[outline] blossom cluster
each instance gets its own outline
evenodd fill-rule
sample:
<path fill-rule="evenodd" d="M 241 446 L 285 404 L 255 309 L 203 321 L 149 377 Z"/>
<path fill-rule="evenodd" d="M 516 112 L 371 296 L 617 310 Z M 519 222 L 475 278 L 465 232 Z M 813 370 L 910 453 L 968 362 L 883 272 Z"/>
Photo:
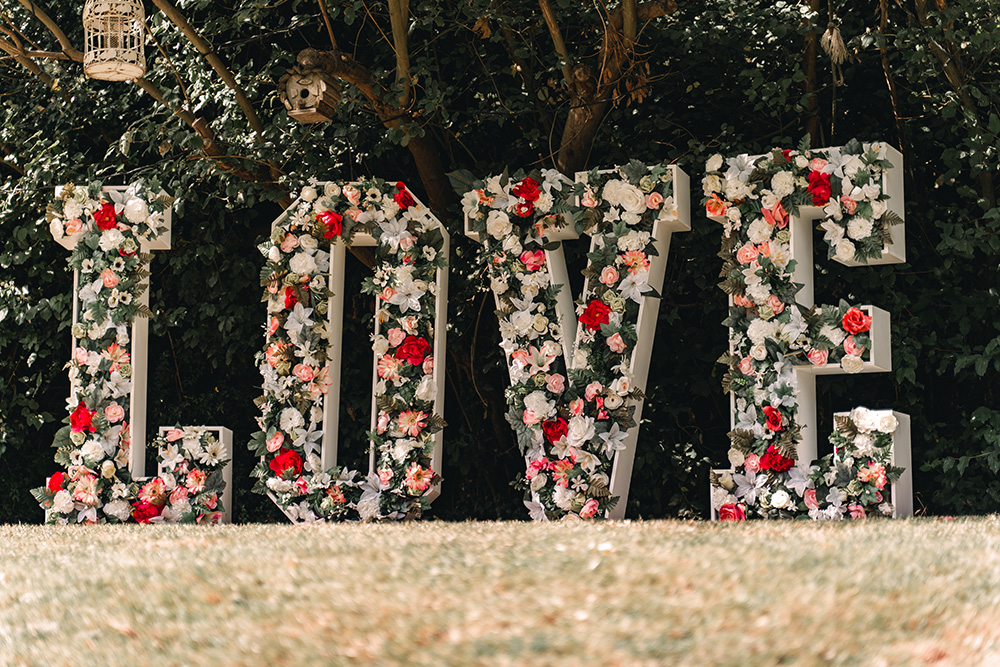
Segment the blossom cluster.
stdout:
<path fill-rule="evenodd" d="M 426 496 L 437 478 L 429 465 L 433 445 L 431 435 L 444 426 L 440 418 L 431 414 L 436 393 L 433 374 L 433 326 L 436 270 L 443 265 L 441 224 L 399 183 L 393 185 L 377 179 L 358 183 L 309 185 L 273 229 L 270 241 L 260 248 L 267 260 L 261 276 L 269 309 L 264 348 L 257 356 L 265 394 L 257 401 L 263 412 L 249 448 L 263 458 L 253 473 L 260 480 L 254 490 L 269 494 L 292 519 L 304 521 L 355 518 L 370 520 L 419 515 L 427 506 Z M 328 375 L 327 301 L 331 243 L 348 242 L 358 233 L 372 236 L 378 245 L 375 276 L 366 281 L 365 290 L 377 295 L 377 331 L 386 328 L 386 335 L 376 334 L 374 346 L 378 376 L 376 428 L 369 436 L 378 453 L 376 470 L 366 478 L 341 467 L 323 471 L 320 456 L 325 396 L 332 380 Z"/>
<path fill-rule="evenodd" d="M 139 182 L 125 189 L 105 191 L 99 182 L 88 186 L 66 185 L 57 189 L 57 197 L 49 206 L 47 216 L 52 237 L 59 242 L 68 236 L 75 241 L 68 266 L 79 273 L 79 319 L 70 327 L 76 343 L 68 366 L 71 392 L 68 404 L 68 424 L 57 432 L 53 445 L 57 450 L 54 460 L 67 470 L 53 474 L 42 487 L 31 490 L 51 523 L 127 522 L 133 509 L 127 500 L 134 495 L 128 468 L 130 453 L 128 410 L 131 389 L 130 326 L 136 317 L 150 314 L 138 301 L 147 286 L 141 282 L 148 274 L 140 250 L 144 241 L 152 240 L 162 232 L 169 199 L 153 194 Z"/>
<path fill-rule="evenodd" d="M 730 451 L 732 470 L 715 476 L 712 497 L 713 508 L 722 520 L 742 520 L 751 516 L 766 518 L 808 518 L 814 520 L 892 516 L 894 507 L 886 498 L 886 486 L 897 481 L 904 469 L 892 466 L 893 434 L 899 424 L 891 411 L 875 411 L 860 407 L 836 419 L 836 428 L 830 437 L 833 452 L 807 466 L 794 464 L 789 460 Z"/>
<path fill-rule="evenodd" d="M 224 515 L 220 497 L 225 488 L 224 469 L 229 460 L 225 446 L 208 428 L 202 427 L 172 428 L 152 442 L 157 449 L 158 476 L 148 480 L 136 480 L 140 485 L 132 505 L 133 518 L 139 523 L 219 523 Z"/>
<path fill-rule="evenodd" d="M 623 448 L 628 429 L 635 426 L 630 400 L 642 400 L 629 371 L 636 340 L 635 322 L 643 294 L 653 293 L 648 281 L 654 222 L 676 217 L 669 170 L 662 166 L 650 167 L 634 163 L 608 172 L 593 171 L 573 186 L 557 171 L 545 170 L 537 174 L 493 177 L 463 197 L 464 212 L 485 241 L 483 255 L 497 303 L 501 337 L 509 368 L 508 415 L 526 459 L 526 503 L 534 519 L 602 517 L 618 500 L 609 493 L 609 476 L 616 451 Z M 591 237 L 586 287 L 575 305 L 579 327 L 571 359 L 563 359 L 564 333 L 556 316 L 557 293 L 566 286 L 553 284 L 546 255 L 555 232 L 572 222 Z"/>

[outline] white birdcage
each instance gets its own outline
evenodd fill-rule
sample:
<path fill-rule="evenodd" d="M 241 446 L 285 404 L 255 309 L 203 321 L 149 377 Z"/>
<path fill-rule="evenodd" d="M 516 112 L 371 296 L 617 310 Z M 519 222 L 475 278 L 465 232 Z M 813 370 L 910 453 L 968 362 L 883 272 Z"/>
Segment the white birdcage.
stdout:
<path fill-rule="evenodd" d="M 86 0 L 83 11 L 83 22 L 85 33 L 84 72 L 89 77 L 102 80 L 117 81 L 131 80 L 142 76 L 146 70 L 143 44 L 144 40 L 144 12 L 141 0 Z"/>

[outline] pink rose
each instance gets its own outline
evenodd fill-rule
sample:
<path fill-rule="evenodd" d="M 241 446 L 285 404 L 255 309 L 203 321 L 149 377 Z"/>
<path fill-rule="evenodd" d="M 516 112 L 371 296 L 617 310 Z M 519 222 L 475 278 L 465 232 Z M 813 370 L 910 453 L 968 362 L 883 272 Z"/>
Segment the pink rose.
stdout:
<path fill-rule="evenodd" d="M 781 202 L 780 201 L 771 209 L 762 208 L 761 210 L 766 222 L 771 225 L 777 225 L 778 229 L 783 229 L 787 226 L 789 218 Z"/>
<path fill-rule="evenodd" d="M 814 510 L 819 508 L 818 502 L 816 498 L 816 492 L 815 488 L 805 489 L 804 496 L 803 495 L 805 504 L 809 509 Z"/>
<path fill-rule="evenodd" d="M 387 337 L 389 342 L 392 347 L 398 347 L 406 337 L 406 333 L 400 327 L 394 327 L 387 332 Z"/>
<path fill-rule="evenodd" d="M 293 369 L 293 374 L 302 382 L 311 382 L 315 376 L 315 370 L 311 367 L 305 364 L 299 363 Z"/>
<path fill-rule="evenodd" d="M 342 193 L 352 205 L 357 206 L 360 202 L 361 192 L 351 185 L 345 185 L 342 189 Z"/>
<path fill-rule="evenodd" d="M 604 389 L 601 383 L 594 381 L 587 385 L 585 389 L 585 397 L 587 401 L 591 401 Z"/>
<path fill-rule="evenodd" d="M 397 291 L 392 287 L 388 286 L 383 289 L 384 290 L 380 293 L 379 298 L 384 301 L 388 301 L 392 299 L 395 295 Z"/>
<path fill-rule="evenodd" d="M 282 242 L 281 241 L 280 248 L 284 253 L 290 253 L 294 249 L 299 246 L 299 242 L 297 237 L 292 234 L 287 234 Z"/>
<path fill-rule="evenodd" d="M 380 412 L 378 418 L 376 428 L 377 433 L 380 434 L 385 433 L 390 423 L 391 419 L 390 415 L 385 412 Z"/>
<path fill-rule="evenodd" d="M 106 268 L 100 273 L 100 277 L 105 287 L 110 289 L 118 285 L 119 283 L 118 279 L 110 268 Z"/>
<path fill-rule="evenodd" d="M 745 469 L 756 473 L 760 471 L 759 457 L 756 453 L 751 453 L 746 455 L 744 465 Z"/>
<path fill-rule="evenodd" d="M 592 192 L 588 189 L 581 198 L 581 205 L 588 208 L 593 208 L 597 206 L 597 201 L 594 196 Z"/>
<path fill-rule="evenodd" d="M 86 365 L 88 361 L 89 357 L 88 352 L 84 349 L 79 347 L 74 350 L 74 358 L 77 364 L 82 365 Z"/>
<path fill-rule="evenodd" d="M 276 431 L 274 435 L 267 440 L 266 447 L 267 451 L 272 453 L 278 451 L 282 446 L 284 442 L 284 434 L 280 431 Z"/>
<path fill-rule="evenodd" d="M 172 429 L 167 432 L 166 437 L 167 442 L 173 442 L 179 440 L 183 438 L 183 432 L 179 429 Z"/>
<path fill-rule="evenodd" d="M 186 487 L 181 485 L 176 485 L 169 497 L 171 503 L 176 503 L 183 500 L 187 499 L 189 495 L 189 491 Z"/>
<path fill-rule="evenodd" d="M 606 339 L 606 342 L 611 351 L 620 354 L 626 350 L 626 344 L 619 333 L 615 333 Z"/>
<path fill-rule="evenodd" d="M 524 264 L 528 271 L 536 271 L 545 265 L 545 254 L 543 250 L 531 251 L 525 250 L 520 256 L 520 260 Z"/>
<path fill-rule="evenodd" d="M 807 354 L 807 356 L 812 365 L 817 366 L 826 366 L 828 359 L 828 351 L 813 348 Z"/>
<path fill-rule="evenodd" d="M 828 164 L 827 160 L 820 158 L 814 158 L 809 162 L 808 166 L 810 170 L 818 172 L 822 171 Z"/>
<path fill-rule="evenodd" d="M 728 503 L 722 505 L 719 509 L 719 521 L 745 521 L 745 509 L 739 504 Z"/>
<path fill-rule="evenodd" d="M 434 366 L 434 360 L 433 356 L 427 356 L 424 360 L 422 366 L 422 370 L 424 375 L 429 375 L 433 374 Z"/>
<path fill-rule="evenodd" d="M 743 358 L 740 362 L 739 367 L 740 371 L 745 375 L 751 376 L 755 374 L 754 361 L 750 356 Z"/>
<path fill-rule="evenodd" d="M 82 229 L 83 225 L 82 221 L 78 218 L 66 221 L 65 228 L 65 233 L 68 235 L 79 233 Z"/>
<path fill-rule="evenodd" d="M 124 408 L 120 405 L 116 403 L 112 403 L 105 408 L 104 411 L 105 416 L 110 423 L 116 423 L 124 418 L 125 415 Z"/>
<path fill-rule="evenodd" d="M 864 352 L 865 348 L 862 346 L 857 345 L 854 336 L 847 336 L 843 343 L 843 348 L 848 355 L 859 356 Z"/>
<path fill-rule="evenodd" d="M 736 256 L 738 261 L 742 264 L 748 264 L 758 257 L 758 252 L 755 246 L 748 242 L 738 250 Z"/>
<path fill-rule="evenodd" d="M 768 298 L 768 304 L 772 310 L 775 315 L 780 314 L 785 308 L 785 303 L 777 295 L 771 294 Z"/>
<path fill-rule="evenodd" d="M 848 506 L 849 513 L 852 519 L 861 519 L 867 517 L 864 508 L 859 504 L 852 504 Z"/>
<path fill-rule="evenodd" d="M 565 377 L 560 374 L 548 374 L 546 377 L 546 388 L 550 393 L 561 394 L 565 389 Z"/>
<path fill-rule="evenodd" d="M 620 276 L 616 268 L 612 266 L 607 266 L 602 269 L 600 276 L 600 282 L 606 286 L 610 286 L 616 284 Z"/>
<path fill-rule="evenodd" d="M 412 334 L 416 334 L 419 321 L 417 317 L 413 315 L 401 319 L 400 323 L 402 327 L 407 333 Z"/>
<path fill-rule="evenodd" d="M 855 214 L 857 205 L 856 201 L 846 195 L 842 195 L 840 198 L 841 203 L 845 212 L 851 215 Z"/>
<path fill-rule="evenodd" d="M 596 498 L 589 498 L 580 511 L 579 516 L 584 519 L 589 519 L 595 516 L 599 508 L 599 504 Z"/>
<path fill-rule="evenodd" d="M 535 413 L 530 410 L 526 409 L 523 414 L 522 417 L 523 422 L 527 425 L 531 425 L 538 424 L 541 420 Z"/>
<path fill-rule="evenodd" d="M 268 327 L 267 334 L 269 336 L 273 336 L 277 331 L 280 327 L 281 324 L 280 319 L 275 316 L 272 316 Z"/>
<path fill-rule="evenodd" d="M 386 485 L 390 482 L 393 476 L 392 470 L 388 469 L 381 469 L 383 470 L 378 470 L 377 474 L 382 485 Z"/>
<path fill-rule="evenodd" d="M 528 366 L 530 362 L 530 356 L 528 350 L 519 349 L 512 351 L 511 356 L 512 360 L 519 362 L 524 366 Z"/>
<path fill-rule="evenodd" d="M 583 412 L 585 405 L 584 399 L 577 398 L 570 402 L 569 408 L 571 415 L 576 416 L 580 416 Z"/>
<path fill-rule="evenodd" d="M 655 210 L 659 208 L 663 203 L 664 199 L 660 193 L 654 191 L 647 196 L 646 200 L 646 204 L 647 208 Z"/>

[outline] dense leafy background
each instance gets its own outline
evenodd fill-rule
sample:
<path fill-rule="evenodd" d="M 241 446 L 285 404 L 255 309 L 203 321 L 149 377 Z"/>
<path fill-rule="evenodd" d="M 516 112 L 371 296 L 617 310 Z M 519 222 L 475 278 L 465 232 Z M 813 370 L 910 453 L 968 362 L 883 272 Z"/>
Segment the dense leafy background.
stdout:
<path fill-rule="evenodd" d="M 55 470 L 50 442 L 64 415 L 71 278 L 43 220 L 54 184 L 98 178 L 109 184 L 154 176 L 179 199 L 172 250 L 159 253 L 152 263 L 149 424 L 225 424 L 236 434 L 236 519 L 246 521 L 277 520 L 271 503 L 249 493 L 251 458 L 244 445 L 253 429 L 259 378 L 252 358 L 262 339 L 258 242 L 280 210 L 280 198 L 308 178 L 347 179 L 366 174 L 403 180 L 422 193 L 404 130 L 388 131 L 348 85 L 336 120 L 307 126 L 289 119 L 277 97 L 276 83 L 303 47 L 330 48 L 317 2 L 252 0 L 228 6 L 206 0 L 176 2 L 232 69 L 265 123 L 264 135 L 256 138 L 230 92 L 173 25 L 153 12 L 148 22 L 160 48 L 147 44 L 148 76 L 167 96 L 209 122 L 229 159 L 224 165 L 198 156 L 203 139 L 135 85 L 87 80 L 76 62 L 36 60 L 58 83 L 55 91 L 9 57 L 0 64 L 0 522 L 39 522 L 43 516 L 27 492 Z M 847 270 L 818 256 L 817 301 L 875 303 L 893 313 L 893 374 L 820 380 L 820 423 L 832 422 L 832 412 L 859 404 L 900 409 L 913 415 L 917 506 L 929 513 L 980 513 L 1000 510 L 1000 354 L 998 286 L 1000 215 L 992 191 L 1000 140 L 996 3 L 889 3 L 886 28 L 880 32 L 880 3 L 860 0 L 835 4 L 851 58 L 837 73 L 821 51 L 817 62 L 818 144 L 837 145 L 850 139 L 889 140 L 906 154 L 907 265 Z M 710 153 L 754 153 L 797 143 L 810 122 L 803 40 L 813 24 L 824 30 L 829 16 L 809 14 L 808 3 L 738 0 L 691 0 L 671 15 L 641 26 L 638 55 L 591 148 L 588 165 L 610 165 L 631 159 L 675 161 L 692 175 L 693 199 L 700 199 L 699 176 Z M 537 3 L 523 1 L 415 2 L 411 6 L 410 46 L 418 119 L 407 131 L 433 139 L 449 169 L 466 169 L 483 176 L 511 167 L 552 166 L 570 100 Z M 705 516 L 708 469 L 725 460 L 728 407 L 714 362 L 725 347 L 724 296 L 717 288 L 719 230 L 695 205 L 692 232 L 674 235 L 628 512 L 631 517 Z M 444 490 L 433 512 L 446 519 L 525 517 L 518 493 L 507 485 L 522 465 L 502 414 L 504 382 L 494 316 L 475 262 L 475 246 L 461 235 L 460 211 L 453 203 L 445 221 L 453 237 Z M 347 356 L 342 424 L 348 462 L 362 467 L 369 406 L 368 330 L 372 303 L 353 288 L 346 337 L 359 352 Z M 384 81 L 393 79 L 394 54 L 379 30 L 390 31 L 383 4 L 327 0 L 338 44 Z M 600 46 L 604 23 L 595 6 L 559 0 L 552 3 L 575 57 L 591 58 Z M 76 45 L 82 44 L 81 0 L 51 0 L 47 9 Z M 2 15 L 44 50 L 59 49 L 51 35 L 15 2 Z M 258 172 L 269 162 L 278 184 L 243 179 L 232 167 Z M 880 50 L 882 46 L 896 93 L 895 115 Z M 366 268 L 355 261 L 353 284 L 358 286 Z"/>

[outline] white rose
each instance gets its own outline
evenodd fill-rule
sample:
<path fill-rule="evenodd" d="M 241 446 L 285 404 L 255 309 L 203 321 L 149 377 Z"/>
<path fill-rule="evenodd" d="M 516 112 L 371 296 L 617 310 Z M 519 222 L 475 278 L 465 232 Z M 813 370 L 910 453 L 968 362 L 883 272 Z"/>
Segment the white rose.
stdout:
<path fill-rule="evenodd" d="M 771 506 L 778 509 L 786 508 L 790 500 L 790 495 L 782 489 L 778 489 L 771 495 L 770 502 Z"/>
<path fill-rule="evenodd" d="M 555 402 L 548 400 L 545 392 L 539 390 L 529 393 L 524 399 L 524 403 L 525 409 L 530 411 L 541 420 L 547 419 L 555 412 Z"/>
<path fill-rule="evenodd" d="M 523 247 L 516 236 L 512 235 L 508 235 L 504 240 L 502 247 L 504 251 L 516 256 L 518 256 L 523 252 Z"/>
<path fill-rule="evenodd" d="M 504 278 L 495 277 L 491 279 L 491 288 L 496 294 L 501 295 L 507 292 L 509 286 L 507 282 Z"/>
<path fill-rule="evenodd" d="M 719 171 L 723 164 L 723 157 L 719 154 L 714 154 L 710 156 L 706 163 L 705 171 L 712 172 Z"/>
<path fill-rule="evenodd" d="M 740 210 L 736 207 L 730 207 L 727 211 L 727 217 L 730 221 L 735 223 L 740 221 L 742 217 Z"/>
<path fill-rule="evenodd" d="M 888 208 L 886 201 L 872 201 L 873 217 L 874 219 L 878 219 L 882 217 L 887 212 Z"/>
<path fill-rule="evenodd" d="M 898 426 L 898 421 L 891 412 L 883 415 L 879 418 L 877 429 L 881 432 L 889 434 L 894 432 Z"/>
<path fill-rule="evenodd" d="M 704 195 L 708 196 L 721 190 L 723 186 L 721 178 L 714 174 L 706 175 L 702 180 L 702 187 Z"/>
<path fill-rule="evenodd" d="M 310 235 L 303 235 L 298 238 L 300 247 L 307 250 L 314 250 L 318 248 L 318 242 L 316 238 Z"/>
<path fill-rule="evenodd" d="M 81 453 L 85 459 L 96 463 L 99 460 L 103 457 L 104 451 L 100 442 L 95 440 L 89 440 L 80 449 Z"/>
<path fill-rule="evenodd" d="M 806 168 L 808 166 L 809 160 L 805 157 L 801 155 L 795 156 L 795 164 L 797 168 L 802 169 Z"/>
<path fill-rule="evenodd" d="M 377 335 L 374 341 L 372 348 L 375 353 L 380 356 L 385 354 L 389 347 L 389 343 L 386 337 L 381 335 Z"/>
<path fill-rule="evenodd" d="M 848 222 L 847 232 L 847 236 L 852 239 L 859 240 L 864 239 L 872 235 L 873 225 L 872 221 L 861 218 L 855 217 Z"/>
<path fill-rule="evenodd" d="M 728 491 L 732 491 L 735 486 L 735 482 L 732 473 L 728 472 L 723 472 L 719 477 L 719 486 L 724 489 Z"/>
<path fill-rule="evenodd" d="M 131 223 L 139 223 L 145 221 L 149 214 L 149 211 L 146 202 L 138 198 L 132 198 L 124 205 L 124 215 Z"/>
<path fill-rule="evenodd" d="M 300 197 L 306 201 L 311 202 L 317 199 L 318 195 L 317 190 L 312 186 L 306 186 L 301 189 Z"/>
<path fill-rule="evenodd" d="M 109 460 L 105 460 L 102 464 L 101 469 L 101 476 L 106 479 L 110 479 L 114 477 L 117 469 L 113 461 Z"/>
<path fill-rule="evenodd" d="M 617 394 L 611 394 L 605 398 L 604 404 L 606 408 L 610 410 L 614 410 L 620 407 L 624 403 L 623 399 Z"/>
<path fill-rule="evenodd" d="M 312 274 L 317 269 L 315 260 L 311 255 L 305 252 L 301 252 L 294 255 L 289 262 L 289 267 L 292 272 L 302 275 Z"/>
<path fill-rule="evenodd" d="M 863 194 L 865 198 L 871 200 L 877 198 L 881 193 L 881 189 L 879 185 L 870 183 L 862 187 Z"/>
<path fill-rule="evenodd" d="M 55 218 L 50 222 L 49 229 L 54 240 L 58 241 L 62 239 L 65 235 L 63 223 L 60 218 Z"/>
<path fill-rule="evenodd" d="M 767 351 L 766 346 L 762 343 L 756 343 L 751 347 L 750 352 L 750 356 L 754 359 L 758 361 L 764 361 L 767 357 Z"/>
<path fill-rule="evenodd" d="M 273 262 L 277 262 L 281 260 L 281 252 L 279 247 L 272 245 L 268 251 L 268 260 Z"/>
<path fill-rule="evenodd" d="M 53 510 L 61 514 L 66 514 L 70 512 L 74 509 L 74 502 L 70 493 L 64 489 L 60 489 L 56 494 L 53 500 Z"/>
<path fill-rule="evenodd" d="M 835 258 L 841 261 L 853 261 L 855 254 L 855 247 L 853 243 L 845 238 L 835 244 Z"/>
<path fill-rule="evenodd" d="M 847 373 L 852 374 L 861 372 L 864 366 L 864 362 L 860 356 L 852 355 L 847 355 L 841 359 L 841 368 Z"/>
<path fill-rule="evenodd" d="M 729 448 L 727 455 L 731 465 L 735 468 L 743 465 L 745 461 L 745 457 L 744 453 L 739 450 L 735 448 Z"/>
<path fill-rule="evenodd" d="M 619 377 L 610 384 L 609 389 L 616 393 L 620 396 L 624 396 L 631 392 L 633 388 L 632 380 L 627 377 Z"/>
<path fill-rule="evenodd" d="M 436 384 L 432 375 L 425 375 L 421 380 L 415 392 L 415 398 L 422 401 L 431 402 L 436 398 Z"/>
<path fill-rule="evenodd" d="M 341 193 L 341 189 L 339 185 L 331 182 L 332 183 L 326 183 L 324 187 L 324 195 L 328 197 L 338 197 Z"/>
<path fill-rule="evenodd" d="M 505 212 L 494 210 L 488 214 L 486 226 L 487 231 L 494 239 L 501 240 L 508 236 L 512 230 L 512 226 L 509 220 L 509 216 Z"/>
<path fill-rule="evenodd" d="M 641 215 L 646 209 L 646 199 L 644 194 L 636 187 L 624 182 L 620 195 L 620 204 L 625 211 L 632 214 Z"/>
<path fill-rule="evenodd" d="M 595 437 L 596 433 L 595 424 L 593 417 L 581 416 L 570 417 L 566 437 L 566 442 L 568 446 L 577 448 L 581 447 Z"/>

